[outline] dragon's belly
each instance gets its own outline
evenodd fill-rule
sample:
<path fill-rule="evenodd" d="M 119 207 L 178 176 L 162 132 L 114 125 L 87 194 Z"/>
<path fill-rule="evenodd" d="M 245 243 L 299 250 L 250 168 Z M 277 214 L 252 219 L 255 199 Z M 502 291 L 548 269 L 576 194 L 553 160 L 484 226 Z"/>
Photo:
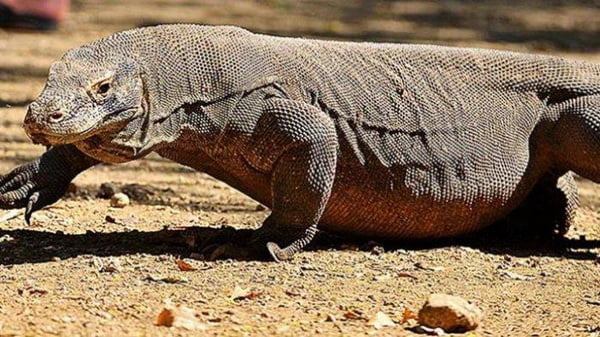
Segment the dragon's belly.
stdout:
<path fill-rule="evenodd" d="M 405 239 L 450 237 L 472 232 L 491 224 L 503 218 L 521 202 L 536 182 L 535 171 L 531 168 L 527 151 L 520 151 L 501 153 L 504 149 L 500 148 L 495 152 L 491 150 L 486 161 L 485 156 L 479 161 L 446 162 L 428 165 L 418 165 L 413 162 L 386 167 L 378 165 L 370 166 L 368 162 L 364 165 L 352 160 L 340 160 L 338 167 L 333 190 L 321 222 L 321 229 L 372 237 L 381 237 L 389 239 Z M 497 159 L 504 156 L 504 160 Z"/>

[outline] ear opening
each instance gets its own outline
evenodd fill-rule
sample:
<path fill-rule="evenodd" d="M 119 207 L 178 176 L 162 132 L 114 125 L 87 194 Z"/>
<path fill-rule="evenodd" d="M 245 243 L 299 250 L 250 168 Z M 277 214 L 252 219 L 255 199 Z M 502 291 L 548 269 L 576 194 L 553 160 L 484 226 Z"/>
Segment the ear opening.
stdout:
<path fill-rule="evenodd" d="M 553 88 L 548 90 L 539 92 L 536 93 L 537 97 L 547 105 L 549 106 L 557 104 L 562 103 L 571 99 L 582 97 L 589 94 L 574 91 L 571 89 L 561 89 Z"/>

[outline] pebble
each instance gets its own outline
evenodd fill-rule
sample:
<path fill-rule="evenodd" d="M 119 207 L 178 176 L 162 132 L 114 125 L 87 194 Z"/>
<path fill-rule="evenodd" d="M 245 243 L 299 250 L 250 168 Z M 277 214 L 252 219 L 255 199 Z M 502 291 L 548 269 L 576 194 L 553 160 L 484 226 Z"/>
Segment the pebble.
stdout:
<path fill-rule="evenodd" d="M 132 200 L 137 201 L 149 201 L 156 193 L 156 189 L 150 186 L 143 185 L 139 184 L 127 184 L 121 187 L 121 191 L 131 198 Z"/>
<path fill-rule="evenodd" d="M 112 198 L 118 191 L 118 189 L 116 185 L 112 183 L 102 183 L 99 188 L 97 195 L 98 198 L 107 199 Z"/>
<path fill-rule="evenodd" d="M 78 195 L 81 192 L 79 186 L 72 182 L 68 184 L 67 190 L 65 193 L 66 198 L 67 197 L 74 197 Z"/>
<path fill-rule="evenodd" d="M 123 208 L 130 204 L 130 202 L 129 198 L 126 194 L 122 193 L 116 193 L 111 197 L 110 204 L 111 207 L 119 208 Z"/>
<path fill-rule="evenodd" d="M 381 246 L 374 246 L 371 250 L 371 254 L 376 255 L 380 255 L 384 253 L 385 253 L 385 249 Z"/>
<path fill-rule="evenodd" d="M 440 328 L 447 332 L 464 332 L 476 329 L 480 324 L 483 314 L 479 308 L 460 297 L 444 294 L 432 294 L 428 299 L 418 314 L 419 324 L 432 328 Z"/>
<path fill-rule="evenodd" d="M 5 242 L 9 242 L 15 240 L 14 238 L 7 234 L 6 234 L 0 237 L 0 243 Z"/>

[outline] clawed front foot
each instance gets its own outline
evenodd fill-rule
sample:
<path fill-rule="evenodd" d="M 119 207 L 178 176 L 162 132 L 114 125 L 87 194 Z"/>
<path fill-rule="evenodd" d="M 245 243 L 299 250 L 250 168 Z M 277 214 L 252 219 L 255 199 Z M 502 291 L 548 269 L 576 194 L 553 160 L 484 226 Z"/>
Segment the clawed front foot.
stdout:
<path fill-rule="evenodd" d="M 25 220 L 29 224 L 32 213 L 55 202 L 63 196 L 66 191 L 71 180 L 80 172 L 94 165 L 99 162 L 84 155 L 73 146 L 67 145 L 52 148 L 43 154 L 40 158 L 16 168 L 6 175 L 0 178 L 0 209 L 25 208 Z"/>
<path fill-rule="evenodd" d="M 41 172 L 40 165 L 40 160 L 38 159 L 15 169 L 11 172 L 0 179 L 0 208 L 5 209 L 21 208 L 25 206 L 25 220 L 29 224 L 32 213 L 47 205 L 54 203 L 66 192 L 70 180 L 65 181 L 61 181 L 60 177 L 49 177 L 47 172 Z"/>

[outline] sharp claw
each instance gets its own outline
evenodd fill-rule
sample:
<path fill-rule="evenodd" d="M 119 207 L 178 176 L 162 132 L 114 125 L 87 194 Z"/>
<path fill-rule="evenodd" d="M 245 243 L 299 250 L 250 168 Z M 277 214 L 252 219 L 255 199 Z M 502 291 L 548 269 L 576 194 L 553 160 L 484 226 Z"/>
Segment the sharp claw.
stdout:
<path fill-rule="evenodd" d="M 289 258 L 277 244 L 273 242 L 268 242 L 266 246 L 270 254 L 276 262 L 280 262 L 284 260 L 288 260 Z"/>
<path fill-rule="evenodd" d="M 26 206 L 25 215 L 25 220 L 28 226 L 29 224 L 30 226 L 30 222 L 33 211 L 33 207 L 34 205 L 38 200 L 39 196 L 39 192 L 35 192 L 30 197 Z"/>

